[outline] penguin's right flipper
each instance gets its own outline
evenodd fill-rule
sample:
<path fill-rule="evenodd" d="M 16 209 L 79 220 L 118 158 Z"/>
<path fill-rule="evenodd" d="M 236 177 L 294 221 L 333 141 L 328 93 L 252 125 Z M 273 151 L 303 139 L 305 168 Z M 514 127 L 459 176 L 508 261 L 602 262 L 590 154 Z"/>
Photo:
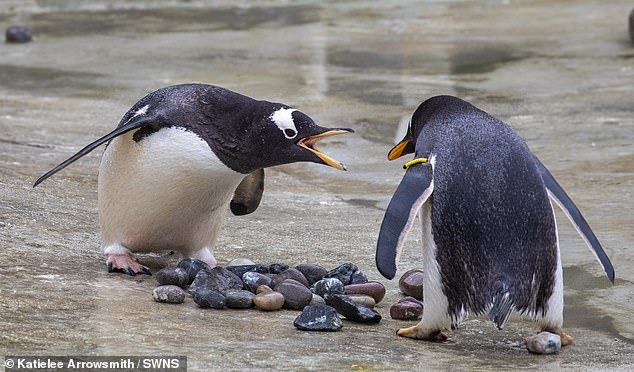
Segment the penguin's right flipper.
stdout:
<path fill-rule="evenodd" d="M 238 186 L 230 203 L 230 208 L 233 214 L 238 216 L 253 213 L 258 207 L 262 198 L 264 187 L 264 169 L 258 169 L 245 177 Z"/>
<path fill-rule="evenodd" d="M 100 145 L 109 141 L 114 138 L 133 130 L 146 126 L 156 126 L 157 121 L 155 117 L 151 116 L 139 115 L 141 116 L 134 116 L 127 122 L 106 135 L 87 145 L 78 152 L 66 160 L 47 172 L 36 180 L 33 187 L 35 187 L 48 178 L 80 158 L 89 153 Z"/>
<path fill-rule="evenodd" d="M 574 227 L 602 265 L 610 281 L 614 284 L 615 272 L 613 266 L 609 258 L 603 249 L 598 239 L 595 235 L 587 222 L 575 204 L 544 165 L 535 157 L 538 169 L 546 187 L 550 198 L 556 202 L 572 223 Z"/>
<path fill-rule="evenodd" d="M 434 185 L 433 180 L 433 170 L 430 164 L 422 164 L 409 168 L 399 185 L 388 206 L 381 226 L 377 244 L 375 260 L 379 272 L 388 279 L 394 278 L 396 274 L 396 264 L 406 237 L 412 226 L 418 211 L 433 192 Z"/>

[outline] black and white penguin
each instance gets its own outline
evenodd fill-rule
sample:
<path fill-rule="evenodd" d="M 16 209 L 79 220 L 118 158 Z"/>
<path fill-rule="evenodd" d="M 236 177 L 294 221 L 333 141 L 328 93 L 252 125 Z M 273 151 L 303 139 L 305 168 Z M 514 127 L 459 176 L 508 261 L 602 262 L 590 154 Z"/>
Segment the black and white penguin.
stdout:
<path fill-rule="evenodd" d="M 147 268 L 139 263 L 134 253 L 167 250 L 179 251 L 186 257 L 199 258 L 214 267 L 216 262 L 212 252 L 228 208 L 238 215 L 252 213 L 258 206 L 263 193 L 264 168 L 294 162 L 314 162 L 345 170 L 345 166 L 317 149 L 315 143 L 326 137 L 351 132 L 351 129 L 320 127 L 307 115 L 284 104 L 257 100 L 217 86 L 201 84 L 185 84 L 162 88 L 144 97 L 126 113 L 115 130 L 88 145 L 74 155 L 39 178 L 33 187 L 105 142 L 109 142 L 103 155 L 98 176 L 98 204 L 103 250 L 107 257 L 108 272 L 121 271 L 130 275 L 150 272 Z"/>
<path fill-rule="evenodd" d="M 563 345 L 572 342 L 572 338 L 562 332 L 563 316 L 563 283 L 557 227 L 553 208 L 549 198 L 558 204 L 602 264 L 610 281 L 614 282 L 614 269 L 598 240 L 576 206 L 547 169 L 530 151 L 525 143 L 508 125 L 460 99 L 452 96 L 437 96 L 424 101 L 413 114 L 406 137 L 389 152 L 388 159 L 393 160 L 410 153 L 415 153 L 415 159 L 406 164 L 406 172 L 388 206 L 381 226 L 377 244 L 376 263 L 380 272 L 389 279 L 394 278 L 400 251 L 418 213 L 422 226 L 424 284 L 423 289 L 424 314 L 421 321 L 415 326 L 398 330 L 397 335 L 411 338 L 443 341 L 448 338 L 443 331 L 457 326 L 468 315 L 486 314 L 500 330 L 513 311 L 538 321 L 540 328 L 561 335 Z"/>

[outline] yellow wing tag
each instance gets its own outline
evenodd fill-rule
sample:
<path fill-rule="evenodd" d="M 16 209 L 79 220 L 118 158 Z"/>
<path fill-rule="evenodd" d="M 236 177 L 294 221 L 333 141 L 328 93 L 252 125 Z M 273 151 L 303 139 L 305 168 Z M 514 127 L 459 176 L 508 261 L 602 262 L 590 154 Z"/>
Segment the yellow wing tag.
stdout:
<path fill-rule="evenodd" d="M 425 163 L 429 162 L 427 158 L 416 158 L 406 163 L 403 167 L 403 169 L 409 169 L 409 167 L 410 167 L 417 164 Z"/>

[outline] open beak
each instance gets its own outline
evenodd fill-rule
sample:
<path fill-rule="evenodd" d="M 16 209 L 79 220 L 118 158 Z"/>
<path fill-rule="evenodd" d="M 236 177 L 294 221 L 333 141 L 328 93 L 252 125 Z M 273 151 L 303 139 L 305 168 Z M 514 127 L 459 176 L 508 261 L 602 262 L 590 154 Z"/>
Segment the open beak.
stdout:
<path fill-rule="evenodd" d="M 315 135 L 303 138 L 298 141 L 297 145 L 310 151 L 322 160 L 325 164 L 340 170 L 346 170 L 346 167 L 340 162 L 330 157 L 319 150 L 315 145 L 316 143 L 324 138 L 336 135 L 355 132 L 352 129 L 342 128 L 340 129 L 334 129 Z"/>
<path fill-rule="evenodd" d="M 404 155 L 412 153 L 415 151 L 414 143 L 413 138 L 408 134 L 404 139 L 391 149 L 388 154 L 388 159 L 393 160 L 397 159 Z"/>

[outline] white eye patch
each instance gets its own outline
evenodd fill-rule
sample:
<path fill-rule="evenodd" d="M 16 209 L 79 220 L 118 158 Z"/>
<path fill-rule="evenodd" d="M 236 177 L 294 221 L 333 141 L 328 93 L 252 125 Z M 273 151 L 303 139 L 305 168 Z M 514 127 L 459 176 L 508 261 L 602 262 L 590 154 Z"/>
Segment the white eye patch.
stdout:
<path fill-rule="evenodd" d="M 133 116 L 134 117 L 146 114 L 149 108 L 149 105 L 146 105 L 136 111 Z"/>
<path fill-rule="evenodd" d="M 294 122 L 292 117 L 292 113 L 297 109 L 281 108 L 271 114 L 270 118 L 278 127 L 282 131 L 284 135 L 287 139 L 292 139 L 296 137 L 298 133 Z"/>

